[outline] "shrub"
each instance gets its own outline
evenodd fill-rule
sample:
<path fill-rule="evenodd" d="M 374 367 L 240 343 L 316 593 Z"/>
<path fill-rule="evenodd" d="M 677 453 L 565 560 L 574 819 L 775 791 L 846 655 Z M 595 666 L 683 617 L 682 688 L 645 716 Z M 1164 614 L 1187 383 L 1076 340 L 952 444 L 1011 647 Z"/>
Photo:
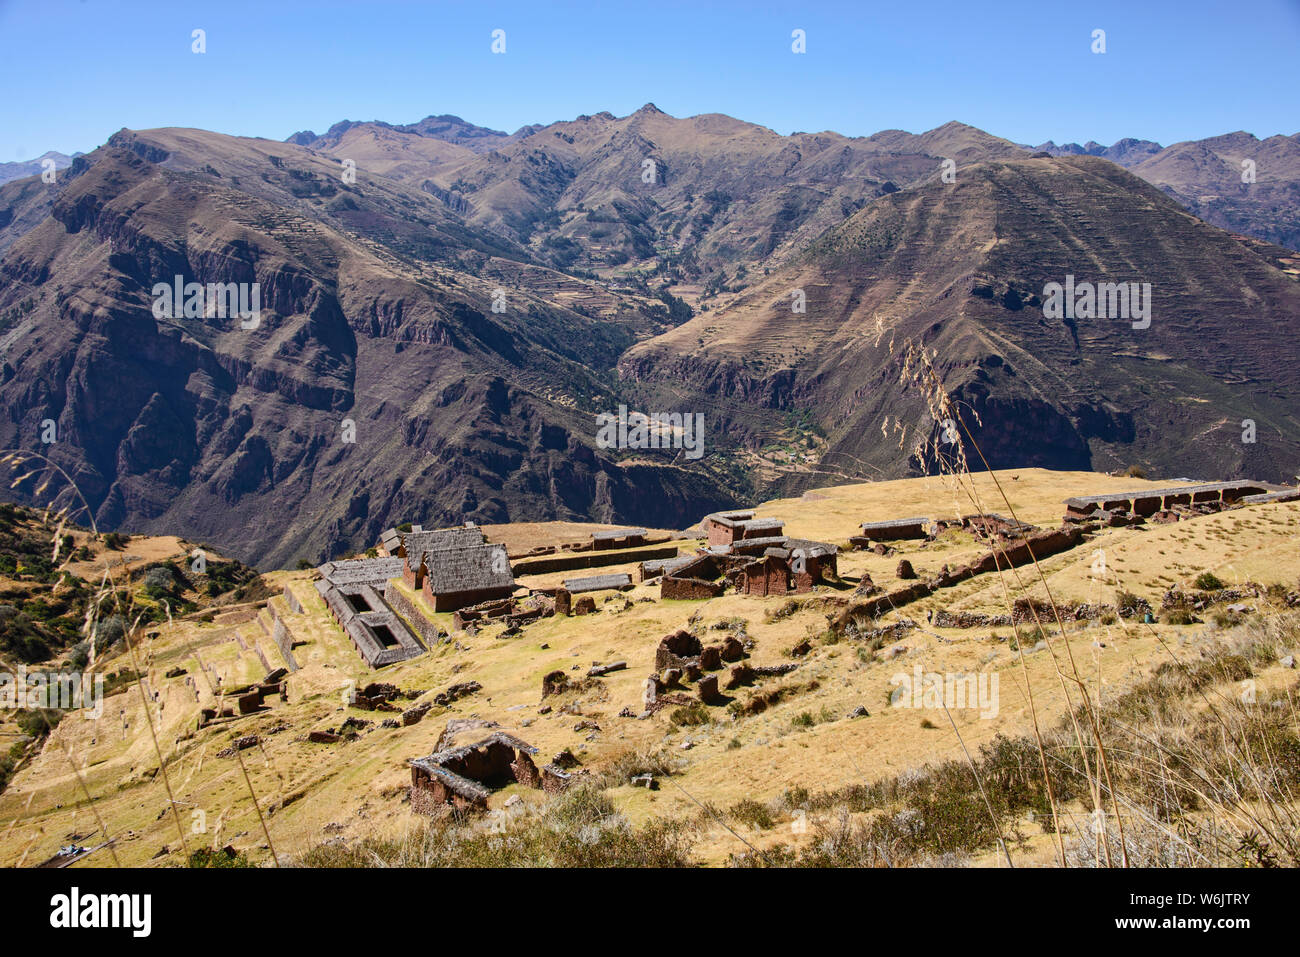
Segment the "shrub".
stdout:
<path fill-rule="evenodd" d="M 99 621 L 95 627 L 95 639 L 98 649 L 102 650 L 113 646 L 125 637 L 127 628 L 125 619 L 118 615 L 109 615 Z"/>
<path fill-rule="evenodd" d="M 1116 606 L 1119 614 L 1125 617 L 1130 617 L 1138 612 L 1144 603 L 1143 600 L 1131 592 L 1121 590 L 1116 593 L 1115 600 Z"/>
<path fill-rule="evenodd" d="M 599 790 L 589 785 L 570 789 L 541 808 L 507 824 L 503 832 L 488 831 L 472 819 L 455 815 L 420 828 L 401 839 L 368 839 L 351 845 L 318 845 L 307 852 L 297 864 L 318 867 L 539 867 L 562 868 L 587 867 L 690 867 L 693 842 L 686 822 L 654 820 L 638 828 L 630 825 Z"/>
<path fill-rule="evenodd" d="M 776 821 L 771 808 L 767 805 L 750 799 L 744 799 L 732 806 L 728 813 L 731 818 L 739 823 L 748 825 L 757 830 L 769 830 L 775 825 Z"/>
<path fill-rule="evenodd" d="M 22 733 L 38 740 L 44 739 L 59 722 L 64 712 L 57 709 L 21 709 L 16 714 L 16 723 Z"/>
<path fill-rule="evenodd" d="M 1199 575 L 1195 580 L 1194 584 L 1197 589 L 1203 591 L 1215 591 L 1223 589 L 1225 586 L 1223 582 L 1211 572 L 1206 571 Z"/>
<path fill-rule="evenodd" d="M 153 597 L 167 596 L 172 594 L 178 583 L 174 572 L 168 566 L 155 566 L 150 568 L 145 572 L 143 581 L 145 593 Z"/>
<path fill-rule="evenodd" d="M 601 774 L 597 780 L 600 787 L 613 787 L 628 784 L 632 778 L 645 774 L 650 774 L 656 777 L 667 777 L 681 769 L 683 765 L 682 761 L 665 749 L 650 747 L 625 751 L 617 756 L 601 770 Z"/>
<path fill-rule="evenodd" d="M 225 849 L 215 850 L 208 848 L 201 848 L 191 853 L 187 860 L 187 868 L 249 868 L 253 866 L 244 852 L 233 853 Z"/>
<path fill-rule="evenodd" d="M 702 702 L 694 701 L 687 705 L 676 708 L 670 715 L 670 722 L 675 726 L 698 726 L 710 722 L 710 716 L 707 708 Z"/>

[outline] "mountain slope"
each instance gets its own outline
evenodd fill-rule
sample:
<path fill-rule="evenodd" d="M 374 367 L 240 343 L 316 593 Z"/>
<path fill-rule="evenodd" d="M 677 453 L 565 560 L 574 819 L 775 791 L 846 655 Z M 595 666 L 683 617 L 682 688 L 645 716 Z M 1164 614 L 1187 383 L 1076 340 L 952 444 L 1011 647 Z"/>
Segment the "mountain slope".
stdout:
<path fill-rule="evenodd" d="M 1108 148 L 1091 141 L 1083 146 L 1074 143 L 1058 146 L 1050 141 L 1035 149 L 1054 155 L 1092 155 L 1111 160 L 1158 187 L 1203 220 L 1222 227 L 1300 251 L 1300 135 L 1270 137 L 1261 141 L 1249 133 L 1238 132 L 1196 141 L 1180 142 L 1164 148 L 1148 140 L 1122 139 Z M 1245 160 L 1254 162 L 1254 182 L 1243 181 Z"/>
<path fill-rule="evenodd" d="M 1300 135 L 1270 137 L 1261 141 L 1249 133 L 1239 132 L 1199 141 L 1175 144 L 1131 167 L 1133 172 L 1165 191 L 1201 219 L 1230 230 L 1244 233 L 1300 251 Z M 1243 162 L 1253 163 L 1253 182 L 1244 182 Z"/>
<path fill-rule="evenodd" d="M 715 113 L 677 119 L 649 104 L 625 118 L 603 113 L 505 134 L 464 136 L 454 123 L 450 133 L 428 120 L 412 125 L 338 124 L 325 137 L 290 139 L 429 191 L 475 224 L 507 237 L 559 268 L 606 270 L 638 268 L 673 280 L 712 284 L 706 296 L 747 285 L 747 273 L 758 265 L 787 257 L 875 197 L 937 174 L 944 157 L 961 164 L 1019 152 L 1015 145 L 963 124 L 951 123 L 920 136 L 895 130 L 857 139 L 834 133 L 779 135 L 767 128 Z M 450 143 L 463 150 L 460 159 L 449 150 Z"/>
<path fill-rule="evenodd" d="M 612 294 L 517 260 L 493 256 L 489 245 L 428 197 L 424 243 L 398 244 L 442 254 L 451 264 L 408 259 L 336 222 L 389 239 L 407 225 L 394 210 L 415 201 L 392 183 L 362 183 L 356 208 L 331 210 L 311 154 L 294 146 L 176 131 L 114 137 L 57 196 L 52 216 L 17 239 L 0 262 L 0 313 L 29 302 L 0 345 L 0 445 L 43 448 L 72 475 L 104 528 L 182 530 L 265 568 L 370 543 L 385 525 L 419 516 L 431 524 L 510 517 L 638 516 L 648 524 L 676 524 L 726 500 L 707 476 L 651 465 L 624 468 L 594 448 L 593 412 L 617 405 L 606 372 L 635 337 L 661 327 L 663 306 Z M 250 331 L 231 318 L 159 319 L 152 314 L 152 287 L 177 275 L 199 282 L 259 282 L 262 322 Z M 509 309 L 492 312 L 493 291 L 508 284 Z M 41 447 L 41 422 L 57 422 L 57 442 Z M 479 277 L 454 268 L 470 255 Z M 343 441 L 347 419 L 355 430 L 355 443 Z M 296 183 L 312 187 L 302 197 L 291 194 Z"/>
<path fill-rule="evenodd" d="M 628 350 L 619 372 L 653 400 L 712 411 L 733 442 L 755 451 L 780 440 L 782 417 L 802 417 L 826 440 L 817 470 L 792 469 L 780 481 L 804 488 L 831 474 L 894 476 L 927 467 L 918 445 L 940 434 L 918 389 L 900 378 L 904 340 L 924 344 L 993 467 L 1110 468 L 1138 461 L 1166 472 L 1289 479 L 1300 462 L 1294 394 L 1300 383 L 1300 350 L 1293 333 L 1300 310 L 1299 258 L 1268 244 L 1243 242 L 1188 215 L 1154 188 L 1103 159 L 1073 158 L 1000 160 L 962 170 L 955 185 L 929 184 L 878 199 L 732 304 Z M 1041 302 L 1046 282 L 1065 283 L 1067 274 L 1086 281 L 1150 282 L 1154 304 L 1150 329 L 1134 329 L 1129 321 L 1045 319 Z M 1242 444 L 1242 418 L 1257 421 L 1258 443 Z M 793 290 L 807 294 L 807 314 L 791 312 Z"/>

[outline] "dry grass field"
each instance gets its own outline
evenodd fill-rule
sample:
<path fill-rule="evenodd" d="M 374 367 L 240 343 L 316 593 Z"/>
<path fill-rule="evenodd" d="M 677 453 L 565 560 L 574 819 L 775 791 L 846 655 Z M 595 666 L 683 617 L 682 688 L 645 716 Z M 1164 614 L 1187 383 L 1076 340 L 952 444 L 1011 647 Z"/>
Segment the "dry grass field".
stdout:
<path fill-rule="evenodd" d="M 217 689 L 247 684 L 285 663 L 270 636 L 271 608 L 248 620 L 176 621 L 134 638 L 143 676 L 107 697 L 99 721 L 69 713 L 0 797 L 0 866 L 35 865 L 67 844 L 113 843 L 85 860 L 93 865 L 175 866 L 198 848 L 232 846 L 254 863 L 299 863 L 424 833 L 428 822 L 409 808 L 407 759 L 433 752 L 452 721 L 471 725 L 453 736 L 458 745 L 478 741 L 488 722 L 538 747 L 538 766 L 568 748 L 600 791 L 602 813 L 634 833 L 663 820 L 688 830 L 691 862 L 721 866 L 737 855 L 797 854 L 881 813 L 861 806 L 861 791 L 966 761 L 984 747 L 1058 727 L 1081 700 L 1076 674 L 1095 708 L 1128 707 L 1126 692 L 1167 674 L 1172 662 L 1217 660 L 1215 650 L 1250 641 L 1254 694 L 1294 694 L 1295 674 L 1276 660 L 1295 649 L 1293 613 L 1259 599 L 1246 614 L 1182 625 L 1117 618 L 1066 623 L 1066 634 L 1037 635 L 1035 627 L 932 629 L 925 613 L 942 608 L 1004 614 L 1010 597 L 1044 594 L 1032 566 L 971 579 L 880 617 L 877 627 L 909 618 L 918 624 L 895 640 L 867 642 L 830 628 L 863 571 L 889 591 L 899 558 L 908 558 L 922 575 L 969 560 L 987 548 L 954 531 L 934 542 L 899 542 L 894 556 L 844 550 L 839 564 L 842 585 L 791 598 L 732 594 L 704 601 L 662 601 L 654 583 L 597 594 L 594 616 L 544 618 L 507 637 L 500 623 L 453 635 L 423 656 L 372 672 L 329 616 L 306 571 L 264 575 L 274 609 L 293 633 L 298 670 L 287 677 L 287 701 L 272 696 L 263 712 L 198 727 L 199 710 L 218 703 Z M 1300 572 L 1300 503 L 1255 506 L 1163 525 L 1103 530 L 1077 548 L 1042 561 L 1042 572 L 1057 601 L 1106 603 L 1128 590 L 1159 608 L 1163 592 L 1211 571 L 1228 586 L 1246 582 L 1295 588 Z M 961 490 L 954 479 L 926 478 L 828 488 L 759 506 L 759 516 L 784 518 L 787 533 L 846 545 L 861 522 L 921 514 L 943 519 L 977 511 L 1008 512 L 993 483 L 996 477 L 1020 520 L 1055 528 L 1067 496 L 1158 484 L 1104 475 L 1025 470 L 974 476 Z M 681 627 L 694 627 L 706 643 L 726 633 L 748 638 L 750 665 L 798 664 L 791 673 L 725 692 L 727 701 L 711 707 L 667 707 L 641 719 L 642 693 L 659 638 Z M 417 692 L 415 705 L 459 682 L 477 681 L 482 689 L 401 728 L 381 727 L 386 714 L 347 707 L 348 692 L 376 680 Z M 977 676 L 998 694 L 984 708 L 891 707 L 891 692 L 917 672 Z M 1044 814 L 1009 805 L 1000 828 L 1015 864 L 1053 865 L 1060 849 Z M 595 525 L 547 524 L 485 527 L 488 538 L 519 548 L 577 540 Z M 543 815 L 556 798 L 514 784 L 493 794 L 490 806 Z M 948 861 L 1001 867 L 1007 859 L 995 841 L 974 842 Z M 1058 801 L 1076 843 L 1089 817 L 1087 794 Z M 350 741 L 311 744 L 308 732 L 337 729 L 346 718 L 367 722 Z M 558 669 L 572 676 L 579 689 L 541 700 L 542 677 Z M 1235 700 L 1237 681 L 1214 678 L 1196 687 Z M 178 549 L 173 540 L 132 540 L 132 554 Z M 592 665 L 622 660 L 628 668 L 583 681 Z M 631 786 L 632 773 L 658 770 L 656 790 Z M 555 585 L 564 574 L 519 579 L 520 588 Z M 257 744 L 222 757 L 235 740 L 253 735 Z M 304 608 L 292 613 L 279 592 L 288 587 Z M 474 835 L 487 834 L 485 822 L 455 825 Z M 100 664 L 109 673 L 131 666 L 120 658 Z M 450 633 L 452 616 L 424 611 Z M 1022 769 L 1030 782 L 1039 772 L 1035 757 Z M 1011 782 L 980 782 L 1009 795 Z"/>

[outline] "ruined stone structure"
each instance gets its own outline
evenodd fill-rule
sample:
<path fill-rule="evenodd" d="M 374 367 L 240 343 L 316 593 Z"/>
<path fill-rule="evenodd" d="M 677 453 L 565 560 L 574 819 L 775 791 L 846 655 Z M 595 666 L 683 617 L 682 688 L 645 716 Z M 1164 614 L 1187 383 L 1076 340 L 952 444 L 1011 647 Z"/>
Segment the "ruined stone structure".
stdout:
<path fill-rule="evenodd" d="M 645 544 L 647 533 L 645 528 L 620 528 L 594 532 L 590 535 L 592 540 L 591 547 L 595 550 L 601 550 L 618 549 L 639 546 Z"/>
<path fill-rule="evenodd" d="M 1023 538 L 1039 530 L 1036 526 L 1003 516 L 995 513 L 965 515 L 953 522 L 940 522 L 936 533 L 948 527 L 960 527 L 968 531 L 979 541 L 1008 541 Z"/>
<path fill-rule="evenodd" d="M 780 536 L 784 522 L 778 519 L 755 519 L 753 510 L 738 511 L 713 513 L 705 517 L 702 523 L 709 546 L 728 545 L 740 539 Z"/>
<path fill-rule="evenodd" d="M 385 600 L 389 580 L 402 574 L 403 558 L 360 559 L 327 563 L 319 568 L 322 579 L 315 584 L 335 620 L 349 637 L 361 655 L 371 667 L 380 667 L 417 656 L 426 650 L 407 624 Z"/>
<path fill-rule="evenodd" d="M 699 638 L 686 630 L 681 629 L 662 638 L 656 650 L 655 663 L 655 670 L 661 674 L 670 668 L 683 672 L 691 665 L 698 667 L 703 649 L 703 645 Z"/>
<path fill-rule="evenodd" d="M 461 810 L 485 810 L 491 792 L 514 781 L 535 788 L 543 787 L 543 776 L 531 759 L 538 749 L 504 732 L 497 732 L 473 745 L 445 749 L 421 758 L 407 760 L 412 776 L 410 795 L 412 809 L 422 814 L 433 814 L 448 806 Z"/>
<path fill-rule="evenodd" d="M 1288 488 L 1288 489 L 1265 493 L 1245 496 L 1239 500 L 1241 505 L 1248 505 L 1300 501 L 1300 489 Z"/>
<path fill-rule="evenodd" d="M 763 597 L 774 595 L 785 595 L 791 592 L 790 582 L 791 572 L 788 563 L 775 555 L 765 555 L 762 559 L 752 562 L 740 569 L 737 585 L 746 594 Z"/>
<path fill-rule="evenodd" d="M 715 597 L 722 594 L 725 586 L 722 582 L 716 581 L 723 573 L 723 566 L 718 557 L 710 554 L 703 554 L 695 557 L 689 561 L 676 566 L 671 574 L 665 574 L 661 581 L 661 599 L 698 599 Z"/>
<path fill-rule="evenodd" d="M 855 617 L 873 617 L 884 614 L 932 593 L 935 589 L 949 587 L 977 575 L 1021 566 L 1037 559 L 1043 559 L 1075 547 L 1083 540 L 1083 531 L 1078 527 L 1065 526 L 1059 529 L 1040 532 L 1018 541 L 998 546 L 970 564 L 951 569 L 930 580 L 918 580 L 894 591 L 870 596 L 849 605 L 837 618 L 833 628 L 842 633 Z M 900 563 L 900 578 L 903 570 Z"/>
<path fill-rule="evenodd" d="M 1066 522 L 1077 522 L 1094 518 L 1098 512 L 1130 513 L 1135 516 L 1148 517 L 1162 511 L 1202 504 L 1221 506 L 1244 503 L 1246 498 L 1290 490 L 1265 483 L 1246 481 L 1233 481 L 1154 488 L 1089 496 L 1072 497 L 1065 500 L 1067 508 L 1064 518 Z"/>
<path fill-rule="evenodd" d="M 676 570 L 696 560 L 698 556 L 694 555 L 689 555 L 663 559 L 641 562 L 639 569 L 639 581 L 643 582 L 661 576 L 671 574 Z"/>
<path fill-rule="evenodd" d="M 753 519 L 751 510 L 707 515 L 703 522 L 710 544 L 695 558 L 666 562 L 659 566 L 641 566 L 642 581 L 659 571 L 662 575 L 661 598 L 699 599 L 719 596 L 726 587 L 715 580 L 723 576 L 741 593 L 759 596 L 778 595 L 810 591 L 829 575 L 838 577 L 837 561 L 838 547 L 827 543 L 789 537 L 782 534 L 783 521 L 779 519 Z"/>
<path fill-rule="evenodd" d="M 620 590 L 632 587 L 631 576 L 626 573 L 611 574 L 568 579 L 564 580 L 563 585 L 570 595 L 586 592 L 605 590 Z"/>
<path fill-rule="evenodd" d="M 850 538 L 850 543 L 856 548 L 868 548 L 876 542 L 929 538 L 932 521 L 929 517 L 912 517 L 878 522 L 865 523 L 861 525 L 862 535 Z"/>
<path fill-rule="evenodd" d="M 761 558 L 742 567 L 735 578 L 738 590 L 746 594 L 765 596 L 810 592 L 816 584 L 824 582 L 828 574 L 838 578 L 838 549 L 835 545 L 809 540 L 788 538 L 783 540 L 783 544 L 766 548 Z"/>
<path fill-rule="evenodd" d="M 661 598 L 679 600 L 701 600 L 719 596 L 723 593 L 725 585 L 721 582 L 671 577 L 665 577 L 661 583 Z"/>

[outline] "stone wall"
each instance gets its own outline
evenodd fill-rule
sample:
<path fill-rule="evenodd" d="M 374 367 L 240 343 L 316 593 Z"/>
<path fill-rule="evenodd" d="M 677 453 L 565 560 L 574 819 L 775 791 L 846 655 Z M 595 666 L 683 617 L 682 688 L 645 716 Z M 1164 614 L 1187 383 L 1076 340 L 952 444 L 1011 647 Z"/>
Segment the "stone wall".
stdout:
<path fill-rule="evenodd" d="M 722 583 L 706 581 L 701 579 L 682 579 L 670 577 L 664 577 L 661 582 L 661 598 L 668 599 L 685 599 L 690 600 L 711 598 L 721 595 L 724 587 Z"/>
<path fill-rule="evenodd" d="M 438 642 L 441 636 L 438 629 L 401 590 L 390 585 L 385 590 L 384 601 L 411 626 L 426 648 L 431 648 Z"/>
<path fill-rule="evenodd" d="M 294 640 L 292 634 L 279 616 L 273 618 L 273 625 L 271 631 L 271 637 L 279 649 L 286 663 L 291 671 L 300 670 L 292 651 Z"/>

